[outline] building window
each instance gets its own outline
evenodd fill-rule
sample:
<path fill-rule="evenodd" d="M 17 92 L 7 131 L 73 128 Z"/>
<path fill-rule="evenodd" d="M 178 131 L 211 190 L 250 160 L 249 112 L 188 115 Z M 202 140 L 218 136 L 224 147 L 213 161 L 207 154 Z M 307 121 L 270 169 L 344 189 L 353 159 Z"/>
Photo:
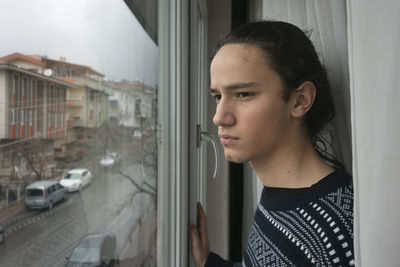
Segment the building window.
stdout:
<path fill-rule="evenodd" d="M 32 109 L 34 107 L 35 103 L 35 96 L 37 88 L 37 82 L 34 80 L 32 80 L 30 90 L 30 94 L 29 94 L 30 96 L 28 102 L 29 100 L 29 105 Z"/>
<path fill-rule="evenodd" d="M 23 79 L 22 93 L 21 95 L 22 107 L 26 107 L 27 101 L 26 103 L 27 99 L 28 86 L 28 82 L 26 78 Z"/>
<path fill-rule="evenodd" d="M 24 119 L 25 115 L 24 117 L 25 110 L 20 110 L 21 117 L 19 118 L 21 118 L 20 125 L 20 138 L 23 139 L 25 138 L 25 124 Z"/>
<path fill-rule="evenodd" d="M 13 74 L 12 84 L 11 101 L 11 105 L 12 107 L 16 107 L 17 105 L 17 94 L 18 90 L 17 92 L 18 84 L 18 76 L 14 75 Z"/>
<path fill-rule="evenodd" d="M 90 101 L 94 101 L 95 99 L 95 94 L 96 94 L 94 90 L 91 90 L 90 93 Z"/>
<path fill-rule="evenodd" d="M 143 115 L 141 113 L 141 100 L 140 98 L 136 98 L 135 101 L 135 116 L 139 116 Z"/>
<path fill-rule="evenodd" d="M 47 103 L 48 111 L 51 112 L 52 112 L 53 108 L 53 103 L 54 105 L 53 101 L 54 87 L 55 86 L 51 85 L 47 87 Z"/>
<path fill-rule="evenodd" d="M 11 115 L 11 130 L 10 128 L 11 132 L 11 139 L 15 139 L 16 137 L 16 125 L 15 110 L 13 107 L 10 111 Z"/>

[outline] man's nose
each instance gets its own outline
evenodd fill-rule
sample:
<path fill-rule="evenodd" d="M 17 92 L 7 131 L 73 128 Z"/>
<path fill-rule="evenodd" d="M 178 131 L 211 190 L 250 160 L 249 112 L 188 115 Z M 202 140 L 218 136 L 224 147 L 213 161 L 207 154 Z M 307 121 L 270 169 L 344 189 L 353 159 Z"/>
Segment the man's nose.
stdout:
<path fill-rule="evenodd" d="M 213 123 L 217 126 L 232 126 L 235 122 L 234 110 L 231 104 L 228 100 L 225 100 L 222 98 L 217 105 L 215 114 L 213 118 Z"/>

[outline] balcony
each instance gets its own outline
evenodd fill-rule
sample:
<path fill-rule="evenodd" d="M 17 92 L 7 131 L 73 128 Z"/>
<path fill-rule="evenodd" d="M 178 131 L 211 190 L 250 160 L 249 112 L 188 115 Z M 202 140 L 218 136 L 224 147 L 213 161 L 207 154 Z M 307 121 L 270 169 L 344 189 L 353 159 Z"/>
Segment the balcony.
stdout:
<path fill-rule="evenodd" d="M 68 129 L 70 127 L 84 127 L 84 121 L 80 119 L 74 118 L 75 119 L 67 120 L 67 125 Z"/>
<path fill-rule="evenodd" d="M 66 106 L 73 107 L 83 107 L 84 105 L 84 98 L 82 97 L 77 97 L 69 96 L 67 99 L 67 101 Z"/>
<path fill-rule="evenodd" d="M 101 81 L 89 78 L 90 77 L 76 77 L 72 79 L 71 78 L 71 82 L 76 85 L 79 86 L 90 88 L 90 89 L 105 93 L 105 94 L 110 95 L 112 94 L 112 88 L 109 87 L 103 84 Z"/>

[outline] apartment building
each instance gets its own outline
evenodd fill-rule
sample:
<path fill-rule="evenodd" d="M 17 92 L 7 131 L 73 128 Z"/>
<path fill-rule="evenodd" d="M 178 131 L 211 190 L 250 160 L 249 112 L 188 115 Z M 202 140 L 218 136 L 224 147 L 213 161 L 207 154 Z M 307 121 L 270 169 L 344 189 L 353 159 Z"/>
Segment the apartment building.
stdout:
<path fill-rule="evenodd" d="M 82 136 L 89 136 L 93 135 L 98 127 L 108 120 L 108 96 L 112 93 L 112 89 L 104 84 L 104 75 L 88 66 L 77 64 L 67 62 L 65 57 L 60 57 L 58 61 L 44 56 L 32 55 L 27 56 L 20 53 L 14 53 L 3 57 L 0 60 L 22 69 L 29 70 L 59 80 L 64 81 L 65 83 L 74 85 L 67 88 L 65 101 L 65 116 L 63 116 L 62 121 L 66 123 L 66 136 L 67 142 L 71 142 Z M 54 120 L 61 120 L 55 118 Z"/>
<path fill-rule="evenodd" d="M 111 81 L 106 84 L 113 89 L 113 93 L 109 98 L 109 120 L 118 122 L 118 124 L 135 129 L 139 129 L 143 127 L 143 122 L 155 119 L 154 109 L 156 109 L 156 89 L 139 81 Z"/>
<path fill-rule="evenodd" d="M 69 88 L 66 95 L 67 125 L 67 137 L 68 141 L 73 141 L 83 136 L 89 137 L 95 133 L 96 129 L 101 126 L 104 122 L 108 120 L 108 96 L 112 93 L 111 89 L 103 83 L 104 75 L 87 66 L 67 62 L 65 58 L 61 57 L 58 61 L 44 57 L 40 58 L 53 77 L 75 85 L 75 88 Z"/>
<path fill-rule="evenodd" d="M 42 74 L 33 70 L 33 68 L 27 69 L 2 61 L 0 65 L 0 139 L 22 139 L 33 138 L 64 139 L 66 132 L 66 107 L 65 105 L 67 89 L 75 86 L 68 83 Z"/>
<path fill-rule="evenodd" d="M 24 111 L 15 110 L 15 115 L 9 115 L 9 121 L 15 120 L 15 126 L 11 123 L 10 137 L 18 138 L 30 136 L 44 137 L 55 140 L 52 146 L 55 152 L 55 157 L 62 161 L 67 158 L 77 159 L 88 151 L 88 146 L 91 142 L 91 138 L 95 135 L 97 130 L 104 122 L 108 121 L 108 97 L 113 90 L 104 83 L 104 75 L 87 66 L 67 62 L 63 56 L 58 61 L 44 56 L 26 55 L 17 52 L 0 58 L 9 67 L 25 72 L 33 73 L 64 85 L 64 87 L 34 82 L 30 85 L 24 85 L 31 80 L 20 77 L 14 81 L 16 88 L 30 86 L 26 94 L 24 88 L 19 95 L 13 97 L 21 97 L 20 105 L 25 104 L 25 98 L 31 97 L 29 89 L 36 93 L 35 86 L 49 88 L 44 91 L 39 90 L 44 96 L 38 95 L 38 102 L 43 97 L 46 102 L 36 104 L 45 107 L 46 112 Z M 35 127 L 36 123 L 30 123 L 31 116 L 33 121 L 37 118 L 39 127 Z M 42 130 L 42 124 L 46 127 L 46 131 Z"/>

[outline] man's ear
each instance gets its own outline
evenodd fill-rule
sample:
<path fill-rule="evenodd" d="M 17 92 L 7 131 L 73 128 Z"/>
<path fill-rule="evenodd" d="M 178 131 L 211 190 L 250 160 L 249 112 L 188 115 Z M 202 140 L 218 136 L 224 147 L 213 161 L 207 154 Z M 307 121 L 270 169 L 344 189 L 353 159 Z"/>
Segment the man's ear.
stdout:
<path fill-rule="evenodd" d="M 291 113 L 292 117 L 296 118 L 300 118 L 304 116 L 311 108 L 314 102 L 316 94 L 316 89 L 315 84 L 309 81 L 306 81 L 302 83 L 292 92 L 291 101 L 292 105 L 291 109 Z"/>

